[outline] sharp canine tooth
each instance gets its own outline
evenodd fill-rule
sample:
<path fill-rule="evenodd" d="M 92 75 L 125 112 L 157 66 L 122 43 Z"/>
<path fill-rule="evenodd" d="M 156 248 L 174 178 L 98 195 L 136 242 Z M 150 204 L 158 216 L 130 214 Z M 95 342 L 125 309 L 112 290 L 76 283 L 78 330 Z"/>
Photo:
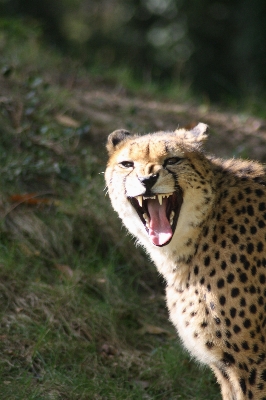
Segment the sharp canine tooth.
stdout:
<path fill-rule="evenodd" d="M 143 201 L 143 200 L 142 196 L 137 196 L 137 199 L 139 203 L 140 207 L 142 207 Z"/>
<path fill-rule="evenodd" d="M 158 196 L 158 200 L 160 205 L 162 205 L 163 197 L 164 196 L 160 194 L 156 195 Z"/>

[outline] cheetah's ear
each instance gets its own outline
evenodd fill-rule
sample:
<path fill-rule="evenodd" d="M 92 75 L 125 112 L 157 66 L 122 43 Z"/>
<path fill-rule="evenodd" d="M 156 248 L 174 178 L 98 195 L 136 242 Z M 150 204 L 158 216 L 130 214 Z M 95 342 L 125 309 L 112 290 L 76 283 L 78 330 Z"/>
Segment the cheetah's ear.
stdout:
<path fill-rule="evenodd" d="M 176 131 L 183 140 L 193 146 L 193 147 L 200 148 L 203 142 L 207 139 L 208 135 L 208 125 L 202 123 L 197 124 L 192 130 L 184 130 Z"/>
<path fill-rule="evenodd" d="M 203 142 L 207 139 L 208 135 L 208 125 L 207 125 L 203 123 L 200 123 L 194 127 L 190 132 L 193 136 L 194 141 L 199 142 Z"/>
<path fill-rule="evenodd" d="M 123 129 L 119 129 L 121 130 L 116 130 L 109 135 L 108 138 L 106 147 L 109 154 L 110 155 L 113 153 L 116 147 L 120 142 L 124 141 L 127 137 L 131 136 L 131 133 Z"/>

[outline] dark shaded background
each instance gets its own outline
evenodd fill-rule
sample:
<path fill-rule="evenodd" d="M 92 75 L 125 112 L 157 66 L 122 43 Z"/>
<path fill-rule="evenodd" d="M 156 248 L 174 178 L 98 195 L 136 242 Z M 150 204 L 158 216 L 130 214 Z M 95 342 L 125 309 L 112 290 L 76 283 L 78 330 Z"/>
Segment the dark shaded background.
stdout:
<path fill-rule="evenodd" d="M 218 2 L 210 0 L 44 0 L 0 0 L 0 12 L 3 17 L 24 17 L 39 21 L 42 26 L 45 39 L 53 43 L 61 51 L 77 58 L 86 66 L 96 66 L 99 71 L 124 66 L 129 67 L 137 78 L 144 81 L 155 81 L 165 84 L 178 81 L 191 83 L 195 91 L 215 101 L 219 101 L 231 98 L 237 99 L 243 96 L 258 96 L 265 97 L 266 71 L 266 0 L 222 0 Z"/>

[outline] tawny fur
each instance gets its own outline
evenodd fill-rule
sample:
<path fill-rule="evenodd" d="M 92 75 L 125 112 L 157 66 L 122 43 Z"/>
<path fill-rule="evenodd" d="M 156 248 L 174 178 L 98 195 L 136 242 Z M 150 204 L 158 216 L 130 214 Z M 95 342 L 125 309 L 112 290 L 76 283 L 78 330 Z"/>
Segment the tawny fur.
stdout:
<path fill-rule="evenodd" d="M 200 124 L 191 131 L 161 132 L 142 136 L 132 135 L 125 131 L 117 131 L 110 135 L 107 147 L 110 156 L 105 176 L 112 205 L 129 231 L 135 236 L 140 244 L 144 247 L 167 282 L 166 295 L 170 318 L 175 326 L 184 345 L 197 360 L 210 366 L 219 382 L 224 400 L 266 400 L 266 346 L 265 342 L 266 310 L 266 187 L 266 179 L 263 166 L 255 162 L 236 160 L 225 161 L 206 156 L 201 148 L 202 143 L 207 137 L 205 124 Z M 155 246 L 151 241 L 137 213 L 128 199 L 145 193 L 139 177 L 155 174 L 160 176 L 152 188 L 153 194 L 174 192 L 177 187 L 182 188 L 183 200 L 175 232 L 170 243 L 162 247 Z M 182 161 L 166 168 L 163 163 L 171 157 L 177 157 Z M 121 162 L 131 162 L 123 168 Z"/>

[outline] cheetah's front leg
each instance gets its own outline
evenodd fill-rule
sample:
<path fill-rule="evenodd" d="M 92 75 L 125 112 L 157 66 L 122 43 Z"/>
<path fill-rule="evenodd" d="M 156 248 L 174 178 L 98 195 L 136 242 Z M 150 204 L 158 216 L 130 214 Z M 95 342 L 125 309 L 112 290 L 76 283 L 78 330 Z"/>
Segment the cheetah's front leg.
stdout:
<path fill-rule="evenodd" d="M 217 379 L 217 381 L 220 385 L 221 387 L 221 391 L 223 400 L 244 400 L 245 398 L 238 382 L 238 380 L 236 374 L 232 371 L 231 370 L 229 374 L 221 369 L 214 365 L 211 365 L 211 368 L 215 375 Z"/>

